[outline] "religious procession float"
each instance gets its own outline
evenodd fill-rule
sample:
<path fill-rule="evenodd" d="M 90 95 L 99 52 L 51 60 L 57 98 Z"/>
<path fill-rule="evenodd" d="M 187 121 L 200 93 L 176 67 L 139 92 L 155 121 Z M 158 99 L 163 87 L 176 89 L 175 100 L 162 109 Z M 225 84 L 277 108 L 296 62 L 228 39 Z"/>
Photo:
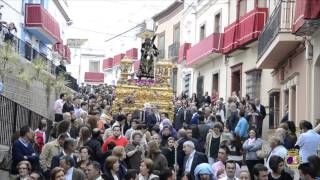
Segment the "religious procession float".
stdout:
<path fill-rule="evenodd" d="M 145 31 L 137 35 L 144 40 L 141 49 L 141 57 L 139 70 L 136 74 L 132 74 L 133 60 L 126 57 L 121 60 L 120 65 L 121 75 L 116 87 L 116 98 L 113 104 L 113 109 L 112 107 L 113 114 L 119 113 L 138 112 L 143 112 L 146 105 L 153 107 L 153 106 L 158 108 L 160 112 L 168 113 L 170 119 L 173 119 L 174 112 L 172 100 L 173 96 L 173 91 L 170 85 L 170 79 L 173 66 L 170 61 L 157 61 L 158 50 L 154 44 L 155 34 L 151 31 Z"/>

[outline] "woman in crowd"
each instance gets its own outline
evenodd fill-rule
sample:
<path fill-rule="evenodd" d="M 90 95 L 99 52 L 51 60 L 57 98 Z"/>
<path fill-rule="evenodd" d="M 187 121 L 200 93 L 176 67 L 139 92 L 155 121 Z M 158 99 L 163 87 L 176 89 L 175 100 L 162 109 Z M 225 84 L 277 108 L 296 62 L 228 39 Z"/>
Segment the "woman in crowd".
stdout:
<path fill-rule="evenodd" d="M 194 171 L 195 180 L 214 180 L 214 173 L 212 168 L 210 164 L 206 163 L 202 163 L 197 166 L 196 167 Z"/>
<path fill-rule="evenodd" d="M 235 103 L 231 103 L 230 106 L 230 116 L 228 117 L 227 118 L 226 126 L 232 131 L 234 131 L 235 128 L 239 120 L 238 111 L 237 107 Z"/>
<path fill-rule="evenodd" d="M 161 138 L 161 147 L 166 147 L 168 144 L 168 138 L 173 137 L 175 137 L 175 134 L 172 127 L 168 126 L 164 126 L 162 130 L 161 132 L 160 130 Z"/>
<path fill-rule="evenodd" d="M 140 166 L 140 172 L 138 178 L 140 180 L 152 180 L 154 178 L 160 178 L 156 175 L 155 175 L 152 173 L 153 171 L 154 162 L 150 159 L 149 158 L 145 158 L 145 159 L 141 161 Z"/>
<path fill-rule="evenodd" d="M 31 165 L 29 161 L 20 161 L 17 166 L 18 172 L 19 174 L 17 178 L 15 179 L 18 180 L 28 180 L 29 178 L 30 172 L 31 174 L 31 169 L 32 169 Z"/>
<path fill-rule="evenodd" d="M 118 172 L 120 179 L 124 179 L 127 172 L 127 165 L 125 161 L 126 157 L 126 153 L 124 147 L 118 146 L 116 146 L 112 151 L 112 155 L 118 157 L 119 161 L 119 170 Z"/>
<path fill-rule="evenodd" d="M 223 107 L 223 105 L 221 101 L 217 101 L 216 110 L 216 115 L 219 115 L 221 118 L 221 120 L 224 124 L 225 120 L 225 113 Z"/>
<path fill-rule="evenodd" d="M 161 174 L 160 173 L 163 169 L 168 168 L 168 163 L 166 157 L 162 154 L 158 143 L 154 141 L 150 141 L 148 144 L 148 158 L 150 158 L 153 162 L 153 170 L 157 172 L 157 174 Z"/>
<path fill-rule="evenodd" d="M 60 167 L 54 167 L 56 168 L 52 169 L 50 177 L 51 177 L 51 180 L 65 180 L 65 176 L 64 169 Z"/>
<path fill-rule="evenodd" d="M 173 168 L 174 167 L 175 159 L 175 139 L 173 137 L 169 137 L 168 139 L 168 143 L 167 147 L 163 148 L 162 149 L 162 153 L 166 158 L 168 162 L 168 166 L 169 168 Z"/>
<path fill-rule="evenodd" d="M 104 175 L 103 176 L 105 180 L 120 180 L 119 173 L 119 161 L 118 157 L 114 156 L 109 156 L 106 160 L 105 169 L 106 171 Z"/>
<path fill-rule="evenodd" d="M 216 123 L 213 128 L 214 129 L 210 130 L 208 134 L 207 134 L 205 146 L 205 152 L 208 158 L 209 162 L 209 164 L 212 164 L 217 160 L 219 147 L 221 142 L 221 136 L 223 129 L 221 124 L 220 123 Z"/>
<path fill-rule="evenodd" d="M 249 107 L 247 114 L 247 119 L 249 123 L 249 129 L 253 129 L 258 130 L 259 124 L 262 122 L 260 114 L 257 110 L 255 105 L 252 102 L 251 104 L 250 102 Z M 261 137 L 261 134 L 257 133 L 256 137 Z"/>
<path fill-rule="evenodd" d="M 67 97 L 62 109 L 62 113 L 69 112 L 69 113 L 74 112 L 74 107 L 72 101 L 72 96 L 69 96 Z"/>
<path fill-rule="evenodd" d="M 296 128 L 296 127 L 293 121 L 287 121 L 286 123 L 288 126 L 288 128 L 285 139 L 284 140 L 284 146 L 288 149 L 293 149 L 297 141 Z"/>
<path fill-rule="evenodd" d="M 243 147 L 244 152 L 245 150 L 246 156 L 246 164 L 250 172 L 251 178 L 252 179 L 254 178 L 253 173 L 253 169 L 254 165 L 259 163 L 264 164 L 264 160 L 259 158 L 257 155 L 257 151 L 262 149 L 262 142 L 259 137 L 258 139 L 256 136 L 256 131 L 254 130 L 250 130 L 249 133 L 249 138 L 244 142 Z"/>
<path fill-rule="evenodd" d="M 248 122 L 246 118 L 245 120 L 245 110 L 240 110 L 239 114 L 240 118 L 240 120 L 238 122 L 236 128 L 235 126 L 234 134 L 235 132 L 236 136 L 238 136 L 241 138 L 239 139 L 245 140 L 247 138 Z"/>
<path fill-rule="evenodd" d="M 79 150 L 80 158 L 78 163 L 78 167 L 84 172 L 86 168 L 88 163 L 90 162 L 91 150 L 90 148 L 86 146 L 82 146 L 82 148 L 81 146 Z"/>
<path fill-rule="evenodd" d="M 281 157 L 274 155 L 275 156 L 271 156 L 269 160 L 269 166 L 271 170 L 271 171 L 268 175 L 268 179 L 271 180 L 293 180 L 293 179 L 290 175 L 290 174 L 284 171 L 284 161 Z"/>
<path fill-rule="evenodd" d="M 80 128 L 79 134 L 78 147 L 81 147 L 85 145 L 90 139 L 92 134 L 90 129 L 88 127 L 84 126 Z"/>

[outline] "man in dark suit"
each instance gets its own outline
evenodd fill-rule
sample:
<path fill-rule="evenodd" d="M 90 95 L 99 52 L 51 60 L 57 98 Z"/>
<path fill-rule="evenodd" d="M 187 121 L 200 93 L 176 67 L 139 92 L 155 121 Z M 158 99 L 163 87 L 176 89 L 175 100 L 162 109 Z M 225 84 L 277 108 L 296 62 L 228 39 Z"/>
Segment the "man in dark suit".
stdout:
<path fill-rule="evenodd" d="M 151 131 L 153 127 L 157 122 L 156 116 L 155 115 L 152 111 L 152 108 L 150 104 L 148 103 L 147 103 L 143 106 L 145 106 L 144 109 L 145 110 L 144 113 L 144 123 L 146 123 L 149 131 L 151 132 Z"/>
<path fill-rule="evenodd" d="M 193 142 L 191 141 L 185 141 L 183 145 L 183 151 L 184 151 L 186 155 L 184 159 L 183 167 L 183 172 L 187 172 L 191 173 L 192 177 L 194 175 L 194 171 L 197 165 L 201 164 L 202 163 L 208 163 L 208 160 L 206 155 L 202 153 L 198 152 L 195 150 L 195 146 Z"/>
<path fill-rule="evenodd" d="M 61 74 L 65 74 L 66 72 L 66 65 L 65 67 L 64 62 L 62 59 L 60 62 L 60 65 L 56 67 L 56 70 L 55 71 L 57 76 L 59 76 Z"/>
<path fill-rule="evenodd" d="M 208 94 L 208 92 L 205 92 L 205 96 L 203 96 L 202 101 L 202 105 L 206 104 L 210 105 L 211 103 L 211 98 Z"/>
<path fill-rule="evenodd" d="M 73 164 L 74 159 L 70 156 L 62 156 L 60 159 L 59 163 L 60 167 L 62 167 L 63 168 L 65 172 L 65 176 L 66 180 L 85 180 L 86 178 L 86 177 L 83 171 L 79 169 L 75 168 L 75 166 Z"/>
<path fill-rule="evenodd" d="M 31 128 L 27 126 L 24 126 L 20 128 L 20 137 L 13 143 L 12 148 L 12 160 L 11 173 L 14 174 L 18 174 L 17 164 L 21 161 L 28 161 L 31 163 L 33 170 L 38 170 L 39 166 L 39 158 L 36 154 L 31 143 L 33 139 L 33 133 Z"/>
<path fill-rule="evenodd" d="M 176 130 L 177 128 L 177 130 L 182 128 L 183 126 L 183 124 L 185 121 L 186 112 L 184 106 L 183 108 L 182 103 L 179 99 L 176 103 L 176 112 L 174 120 L 174 126 Z"/>
<path fill-rule="evenodd" d="M 191 117 L 190 125 L 198 125 L 199 123 L 199 117 L 198 110 L 196 106 L 192 106 L 194 107 L 191 107 L 192 119 Z"/>
<path fill-rule="evenodd" d="M 257 133 L 257 134 L 261 136 L 262 135 L 262 131 L 263 121 L 266 115 L 266 111 L 264 106 L 260 104 L 260 99 L 258 98 L 256 98 L 255 101 L 256 108 L 259 113 L 260 113 L 261 117 L 261 122 L 258 122 Z"/>
<path fill-rule="evenodd" d="M 63 151 L 58 155 L 53 157 L 52 160 L 51 165 L 51 169 L 52 169 L 59 166 L 61 158 L 64 156 L 69 156 L 73 158 L 73 167 L 76 167 L 77 163 L 77 158 L 74 154 L 75 151 L 77 147 L 77 141 L 71 138 L 67 139 L 66 139 L 63 145 Z"/>
<path fill-rule="evenodd" d="M 181 177 L 183 173 L 183 164 L 185 156 L 185 154 L 183 150 L 183 146 L 184 142 L 188 141 L 187 134 L 186 135 L 186 130 L 184 129 L 180 129 L 179 131 L 178 129 L 177 137 L 178 139 L 176 143 L 177 143 L 177 162 L 179 167 L 180 167 L 178 171 L 178 176 Z"/>

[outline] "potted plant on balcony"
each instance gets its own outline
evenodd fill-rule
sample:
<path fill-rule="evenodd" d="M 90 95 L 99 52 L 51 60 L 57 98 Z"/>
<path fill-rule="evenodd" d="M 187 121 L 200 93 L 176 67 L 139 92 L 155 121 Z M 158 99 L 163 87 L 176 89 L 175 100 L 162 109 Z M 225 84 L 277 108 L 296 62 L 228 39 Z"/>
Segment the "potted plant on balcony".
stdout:
<path fill-rule="evenodd" d="M 19 61 L 19 56 L 14 52 L 13 47 L 9 44 L 4 42 L 0 49 L 0 76 L 1 80 L 3 83 L 4 84 L 5 77 L 9 74 L 12 74 L 14 70 L 14 66 L 11 66 L 18 63 Z"/>
<path fill-rule="evenodd" d="M 40 81 L 41 81 L 40 78 L 41 72 L 46 69 L 47 65 L 45 61 L 44 60 L 40 58 L 37 58 L 32 61 L 34 69 L 35 69 L 35 73 L 33 77 L 33 80 Z"/>
<path fill-rule="evenodd" d="M 25 82 L 26 83 L 26 87 L 29 89 L 32 82 L 32 76 L 31 78 L 29 74 L 31 73 L 25 72 L 27 71 L 23 68 L 22 67 L 19 71 L 17 78 Z"/>
<path fill-rule="evenodd" d="M 66 80 L 63 74 L 59 74 L 61 75 L 57 76 L 54 86 L 55 88 L 56 96 L 56 98 L 61 91 L 62 93 L 62 90 L 66 90 L 65 89 L 70 82 L 71 81 Z"/>

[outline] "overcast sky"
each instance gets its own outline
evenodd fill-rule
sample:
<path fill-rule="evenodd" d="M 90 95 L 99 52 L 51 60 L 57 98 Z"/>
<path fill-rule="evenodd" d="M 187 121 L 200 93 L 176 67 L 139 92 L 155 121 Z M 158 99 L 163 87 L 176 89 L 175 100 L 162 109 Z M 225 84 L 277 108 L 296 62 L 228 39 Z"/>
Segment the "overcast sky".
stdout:
<path fill-rule="evenodd" d="M 74 22 L 67 32 L 67 38 L 89 38 L 89 46 L 94 49 L 105 49 L 108 57 L 124 51 L 129 47 L 136 46 L 137 42 L 135 35 L 137 31 L 133 31 L 113 40 L 108 42 L 104 42 L 105 40 L 110 38 L 133 27 L 142 22 L 146 19 L 150 19 L 154 15 L 158 13 L 170 5 L 175 0 L 68 0 L 68 4 L 70 9 L 70 14 L 73 21 Z"/>

